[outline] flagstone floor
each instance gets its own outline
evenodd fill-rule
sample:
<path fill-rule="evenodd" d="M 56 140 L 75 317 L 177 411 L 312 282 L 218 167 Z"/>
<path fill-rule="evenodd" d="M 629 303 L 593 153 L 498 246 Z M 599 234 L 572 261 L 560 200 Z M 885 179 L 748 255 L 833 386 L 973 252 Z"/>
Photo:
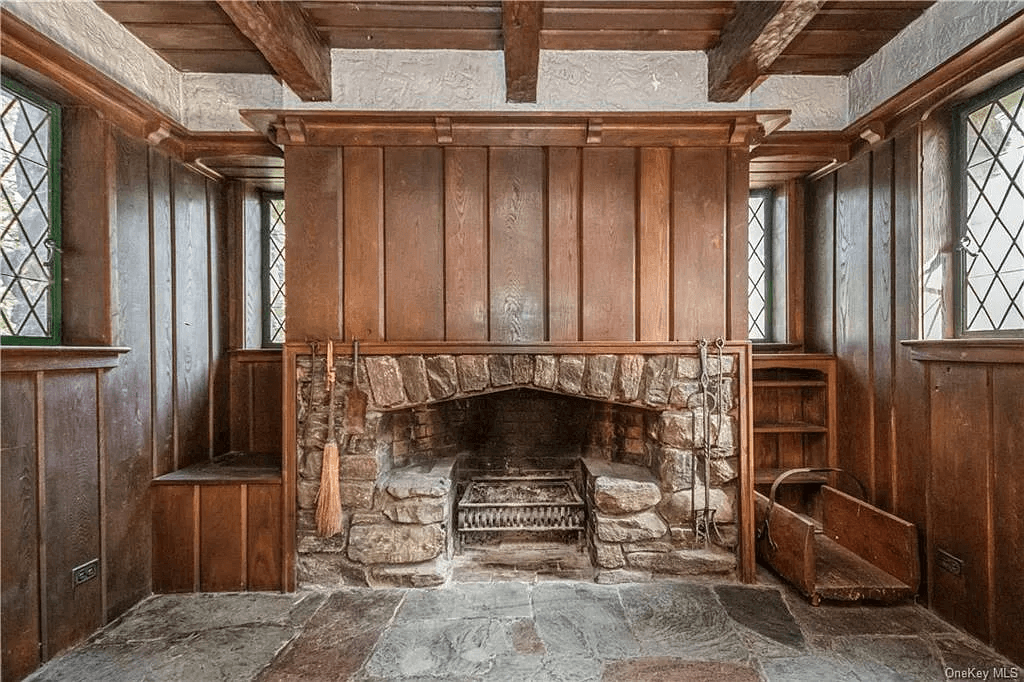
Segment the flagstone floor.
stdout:
<path fill-rule="evenodd" d="M 147 680 L 157 682 L 348 680 L 357 681 L 609 681 L 736 681 L 929 680 L 964 679 L 988 670 L 987 678 L 1024 679 L 1024 671 L 917 605 L 873 606 L 811 605 L 765 572 L 758 586 L 674 580 L 615 585 L 565 580 L 465 582 L 429 589 L 387 589 L 347 588 L 326 592 L 159 595 L 146 600 L 88 642 L 49 662 L 29 679 L 34 682 Z"/>

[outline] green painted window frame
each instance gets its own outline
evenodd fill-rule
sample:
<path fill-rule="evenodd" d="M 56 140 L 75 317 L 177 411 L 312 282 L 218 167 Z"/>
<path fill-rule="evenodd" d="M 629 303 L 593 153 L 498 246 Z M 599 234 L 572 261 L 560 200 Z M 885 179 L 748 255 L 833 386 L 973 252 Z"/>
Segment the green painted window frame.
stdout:
<path fill-rule="evenodd" d="M 272 277 L 271 269 L 276 257 L 280 257 L 272 242 L 271 230 L 275 227 L 273 202 L 284 202 L 284 194 L 280 192 L 262 192 L 260 200 L 261 212 L 261 276 L 262 344 L 263 348 L 279 348 L 283 345 L 286 320 L 286 312 L 282 312 L 282 321 L 280 325 L 275 324 L 275 316 L 272 310 L 274 298 L 279 294 L 283 296 L 284 282 L 280 288 L 282 292 L 278 292 Z M 281 222 L 281 251 L 283 255 L 284 223 L 285 218 Z"/>
<path fill-rule="evenodd" d="M 980 255 L 981 245 L 977 244 L 968 232 L 968 196 L 969 184 L 967 166 L 971 150 L 967 149 L 968 141 L 968 117 L 975 112 L 1015 91 L 1024 89 L 1024 71 L 955 106 L 953 110 L 953 160 L 952 171 L 954 187 L 953 198 L 953 213 L 956 222 L 955 231 L 954 269 L 955 277 L 953 286 L 954 324 L 955 335 L 959 338 L 1024 338 L 1024 323 L 1018 328 L 1002 328 L 1006 314 L 1000 322 L 1000 328 L 989 330 L 969 329 L 967 292 L 969 271 L 974 259 Z M 1024 194 L 1024 164 L 1017 169 L 1010 181 Z M 1020 250 L 1024 250 L 1024 226 L 1013 241 Z M 1011 295 L 1011 306 L 1016 299 L 1016 307 L 1024 314 L 1024 303 Z M 1024 104 L 1014 117 L 1020 129 L 1020 122 L 1024 115 Z M 993 277 L 1000 279 L 1001 268 L 995 268 Z M 1024 288 L 1016 295 L 1024 300 Z"/>
<path fill-rule="evenodd" d="M 770 188 L 750 190 L 748 201 L 748 238 L 747 242 L 748 256 L 747 260 L 748 268 L 747 282 L 748 292 L 748 336 L 752 342 L 773 343 L 773 312 L 772 308 L 774 279 L 772 246 L 774 225 L 774 211 L 775 191 Z M 754 316 L 751 312 L 757 302 L 754 297 L 756 282 L 752 281 L 750 275 L 750 266 L 755 255 L 751 238 L 752 234 L 751 230 L 755 229 L 753 207 L 753 200 L 763 201 L 763 212 L 761 236 L 760 240 L 763 257 L 763 280 L 764 284 L 762 293 L 764 298 L 763 305 L 764 314 L 763 325 L 763 334 L 755 335 Z"/>
<path fill-rule="evenodd" d="M 48 171 L 50 221 L 49 232 L 50 251 L 48 258 L 51 276 L 49 291 L 50 306 L 49 315 L 49 334 L 45 336 L 6 335 L 0 336 L 0 345 L 54 346 L 60 344 L 62 336 L 61 324 L 62 284 L 61 250 L 62 244 L 61 217 L 61 151 L 62 143 L 61 110 L 60 105 L 40 95 L 21 83 L 4 75 L 1 80 L 3 88 L 15 95 L 47 111 L 50 117 Z"/>

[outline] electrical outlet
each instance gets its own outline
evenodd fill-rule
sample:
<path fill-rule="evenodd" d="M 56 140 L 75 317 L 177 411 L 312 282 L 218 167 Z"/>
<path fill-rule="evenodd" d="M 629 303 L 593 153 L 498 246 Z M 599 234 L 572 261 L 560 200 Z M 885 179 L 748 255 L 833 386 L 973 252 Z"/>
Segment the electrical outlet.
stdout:
<path fill-rule="evenodd" d="M 94 559 L 72 569 L 72 577 L 73 585 L 77 586 L 90 580 L 98 576 L 100 568 L 98 559 Z"/>
<path fill-rule="evenodd" d="M 936 548 L 936 565 L 941 569 L 953 575 L 958 576 L 962 575 L 964 561 L 961 559 L 941 549 Z"/>

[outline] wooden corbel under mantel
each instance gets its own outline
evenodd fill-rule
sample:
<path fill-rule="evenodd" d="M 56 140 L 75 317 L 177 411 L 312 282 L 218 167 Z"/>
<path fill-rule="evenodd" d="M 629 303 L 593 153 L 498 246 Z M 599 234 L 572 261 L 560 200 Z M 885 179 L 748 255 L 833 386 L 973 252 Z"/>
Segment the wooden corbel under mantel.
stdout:
<path fill-rule="evenodd" d="M 311 110 L 242 110 L 241 115 L 254 129 L 265 134 L 271 143 L 278 145 L 340 146 L 432 146 L 441 145 L 472 146 L 659 147 L 748 147 L 789 122 L 789 111 L 778 110 L 620 113 L 602 113 L 599 117 L 584 113 L 466 112 L 366 112 Z"/>

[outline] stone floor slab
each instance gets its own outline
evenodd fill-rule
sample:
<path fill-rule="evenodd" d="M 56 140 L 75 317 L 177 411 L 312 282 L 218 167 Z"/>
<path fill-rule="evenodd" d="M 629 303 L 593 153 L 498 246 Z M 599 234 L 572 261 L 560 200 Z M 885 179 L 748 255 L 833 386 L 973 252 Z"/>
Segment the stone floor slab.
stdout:
<path fill-rule="evenodd" d="M 646 586 L 634 585 L 620 587 L 622 603 L 631 628 L 645 656 L 666 656 L 689 660 L 718 661 L 745 664 L 750 658 L 750 654 L 727 615 L 724 608 L 709 587 L 689 583 L 668 582 L 656 584 L 658 589 L 651 589 Z"/>
<path fill-rule="evenodd" d="M 452 678 L 477 678 L 487 673 L 497 657 L 512 653 L 514 649 L 508 622 L 494 619 L 472 618 L 459 620 L 423 620 L 412 622 L 396 622 L 380 639 L 364 669 L 367 675 L 392 680 L 404 680 L 417 677 Z"/>
<path fill-rule="evenodd" d="M 759 682 L 760 675 L 751 667 L 742 665 L 718 662 L 695 662 L 666 657 L 656 657 L 612 662 L 606 665 L 601 682 L 635 682 L 640 679 L 646 682 L 722 682 Z"/>
<path fill-rule="evenodd" d="M 880 664 L 893 671 L 900 679 L 911 680 L 944 680 L 943 667 L 936 647 L 929 641 L 919 636 L 853 636 L 837 638 L 831 642 L 831 649 L 855 668 L 863 667 L 866 661 Z"/>
<path fill-rule="evenodd" d="M 400 619 L 408 621 L 446 619 L 453 620 L 470 618 L 501 619 L 520 619 L 533 617 L 530 602 L 530 585 L 516 582 L 476 583 L 457 584 L 442 588 L 410 591 L 400 609 Z"/>
<path fill-rule="evenodd" d="M 540 583 L 533 588 L 533 612 L 537 631 L 550 656 L 589 657 L 599 660 L 619 659 L 639 655 L 640 647 L 626 623 L 625 615 L 616 588 L 585 583 Z"/>
<path fill-rule="evenodd" d="M 740 586 L 724 585 L 715 587 L 715 592 L 730 617 L 736 622 L 761 636 L 787 647 L 802 649 L 805 645 L 803 634 L 786 604 L 777 590 Z"/>

